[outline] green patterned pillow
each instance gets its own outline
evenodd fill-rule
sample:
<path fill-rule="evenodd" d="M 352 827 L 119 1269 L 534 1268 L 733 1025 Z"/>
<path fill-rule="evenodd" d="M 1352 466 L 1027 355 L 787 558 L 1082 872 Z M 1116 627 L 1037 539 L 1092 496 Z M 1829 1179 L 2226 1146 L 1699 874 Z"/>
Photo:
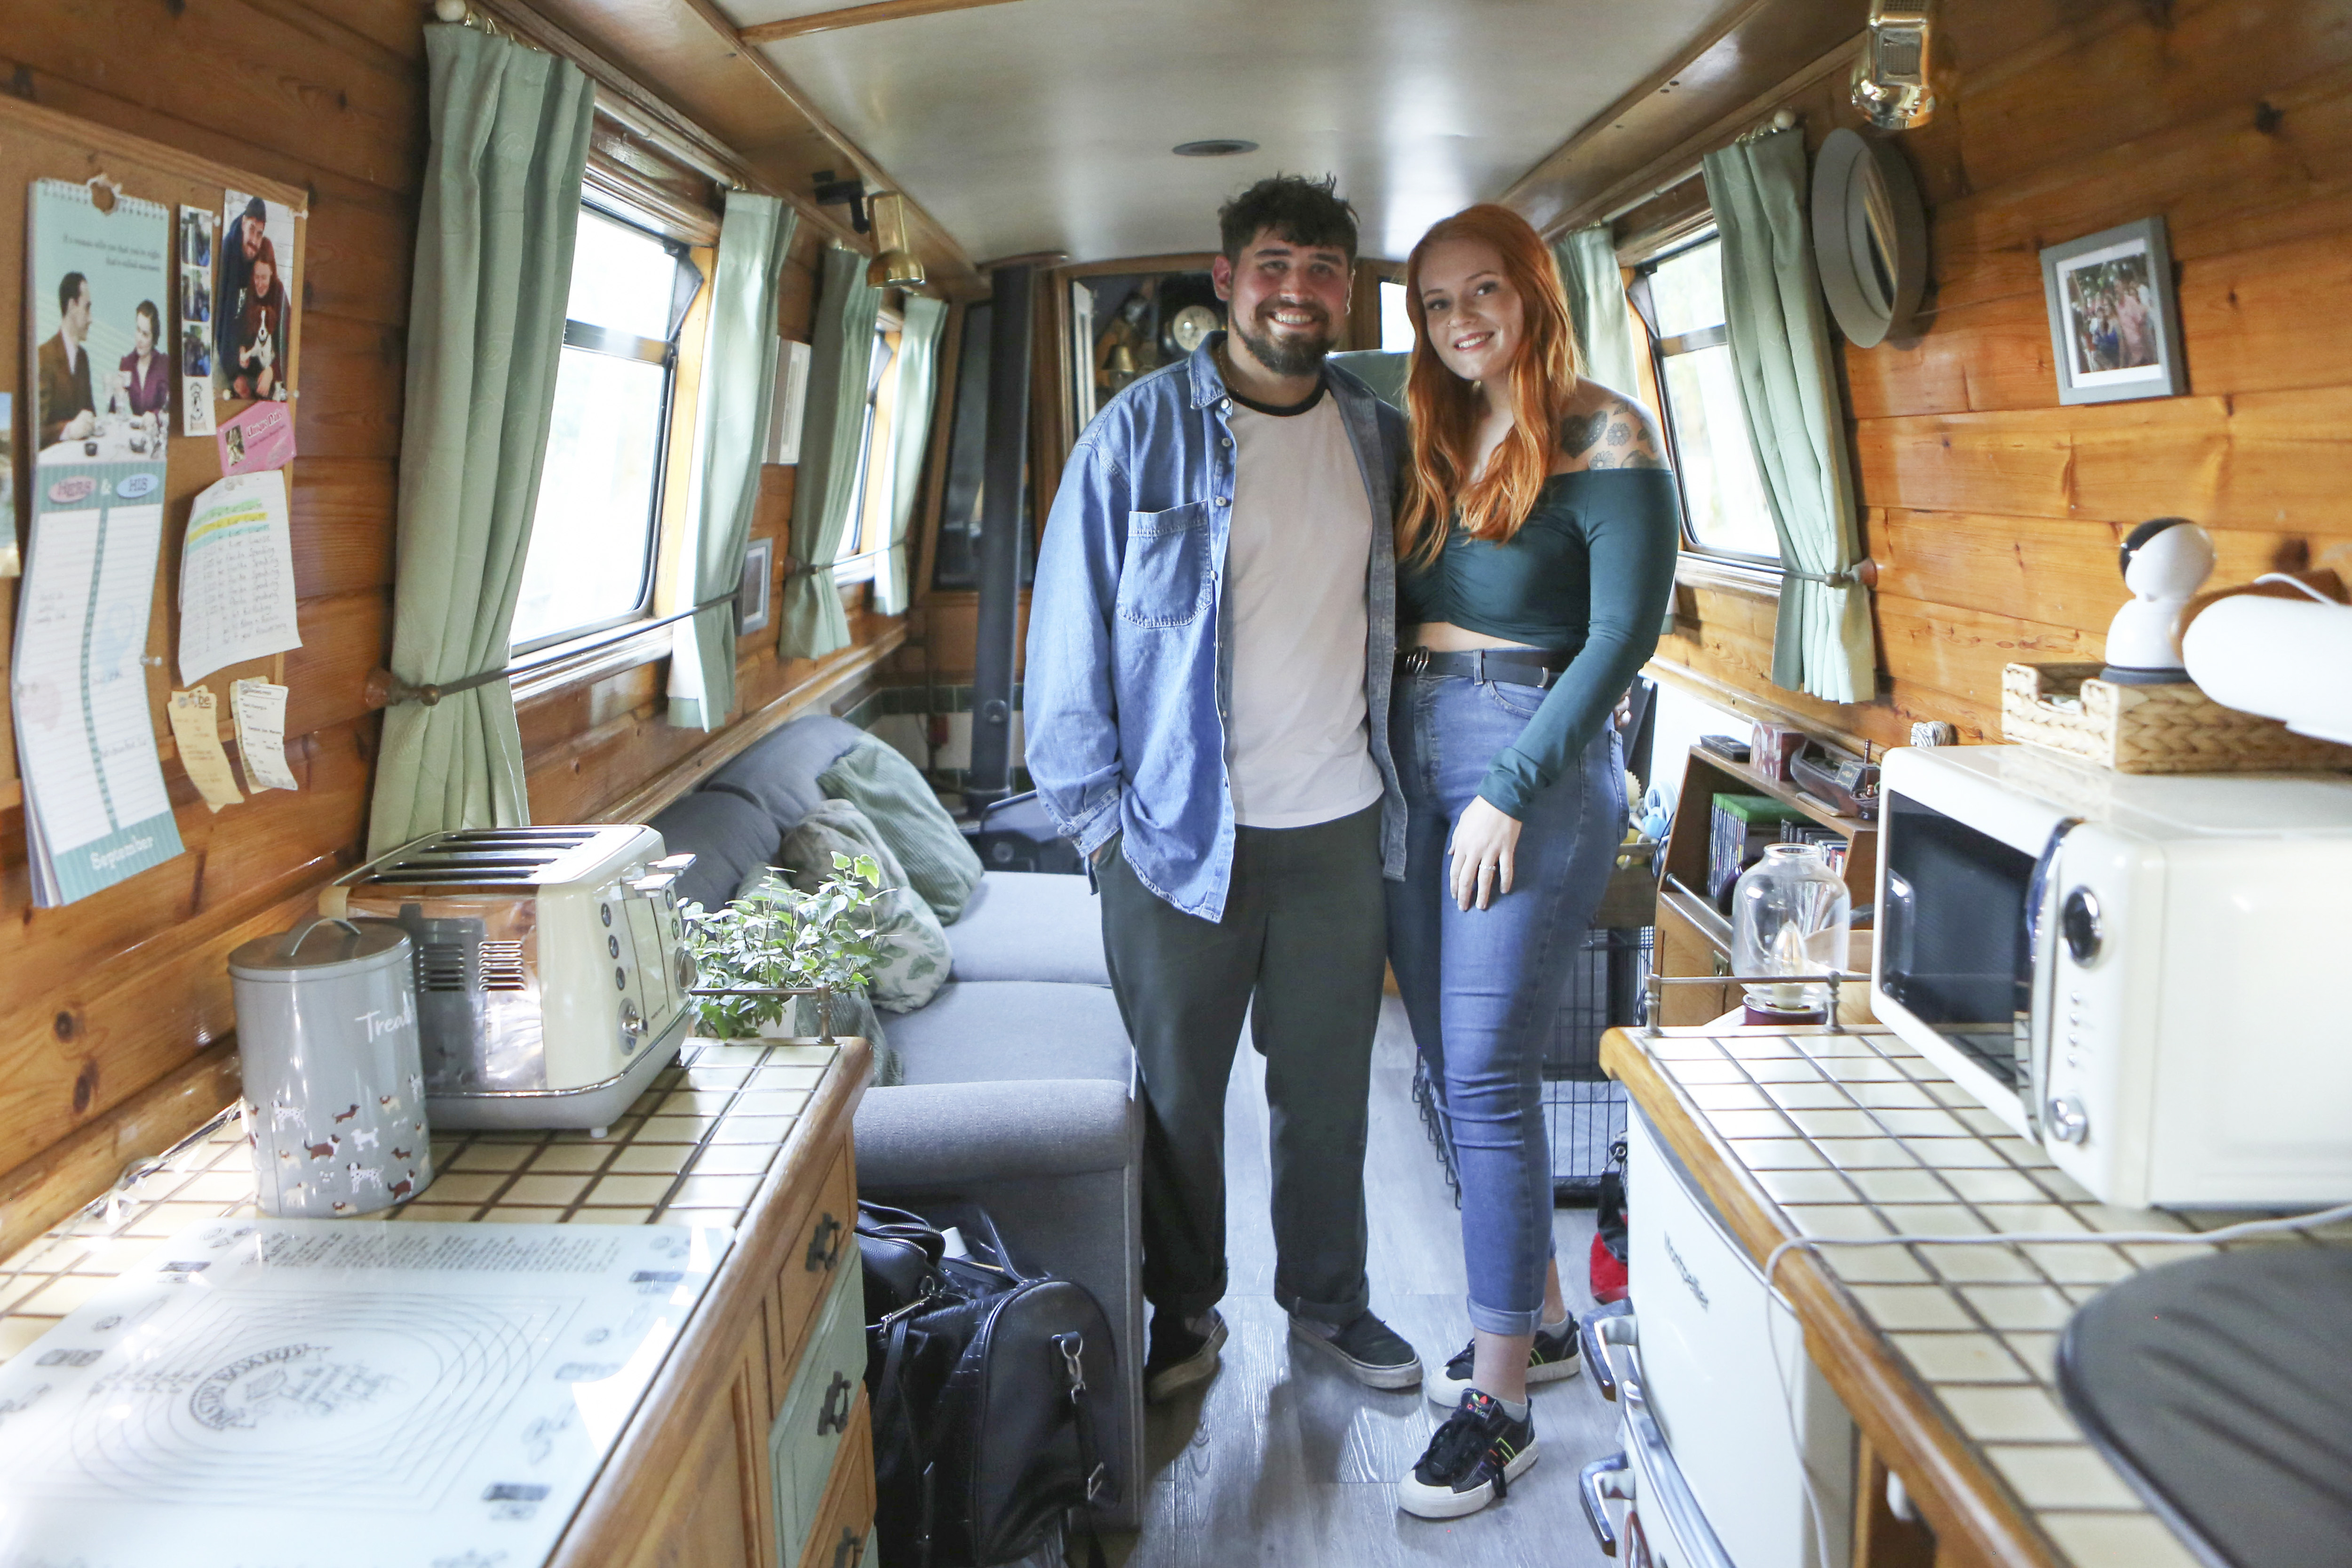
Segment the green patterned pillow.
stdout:
<path fill-rule="evenodd" d="M 818 778 L 819 788 L 831 799 L 852 803 L 864 813 L 906 868 L 908 881 L 946 924 L 958 920 L 982 874 L 982 861 L 915 765 L 887 743 L 869 734 L 860 739 Z"/>
<path fill-rule="evenodd" d="M 845 800 L 827 800 L 803 818 L 783 839 L 781 858 L 795 887 L 811 891 L 833 869 L 833 855 L 870 855 L 880 864 L 884 891 L 874 901 L 883 958 L 868 980 L 875 1005 L 887 1012 L 908 1013 L 927 1005 L 949 977 L 952 953 L 938 916 L 909 884 L 908 872 L 873 823 L 856 805 Z"/>

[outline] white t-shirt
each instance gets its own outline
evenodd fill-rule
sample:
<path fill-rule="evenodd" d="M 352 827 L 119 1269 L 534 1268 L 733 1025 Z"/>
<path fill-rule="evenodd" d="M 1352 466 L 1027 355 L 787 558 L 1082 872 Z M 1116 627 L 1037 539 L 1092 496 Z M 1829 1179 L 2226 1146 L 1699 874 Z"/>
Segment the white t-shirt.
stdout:
<path fill-rule="evenodd" d="M 1226 722 L 1227 768 L 1235 822 L 1242 826 L 1286 829 L 1331 821 L 1362 809 L 1382 796 L 1382 782 L 1369 752 L 1365 677 L 1369 626 L 1365 595 L 1373 523 L 1363 479 L 1335 400 L 1326 391 L 1303 414 L 1269 416 L 1235 402 L 1229 418 L 1235 445 L 1234 489 L 1224 574 L 1233 639 L 1230 711 Z"/>

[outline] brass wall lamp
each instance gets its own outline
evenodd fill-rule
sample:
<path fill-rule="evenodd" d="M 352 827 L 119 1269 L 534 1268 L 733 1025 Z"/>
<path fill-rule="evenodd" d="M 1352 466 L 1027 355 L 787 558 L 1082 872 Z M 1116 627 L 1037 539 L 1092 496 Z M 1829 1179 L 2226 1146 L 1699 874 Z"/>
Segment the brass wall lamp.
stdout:
<path fill-rule="evenodd" d="M 1930 78 L 1934 61 L 1935 0 L 1873 0 L 1864 56 L 1853 81 L 1853 100 L 1873 126 L 1885 132 L 1915 129 L 1927 122 L 1937 107 Z"/>
<path fill-rule="evenodd" d="M 812 196 L 820 205 L 846 205 L 854 233 L 876 235 L 877 253 L 867 268 L 866 282 L 872 288 L 922 286 L 927 280 L 927 271 L 907 245 L 903 197 L 895 190 L 868 194 L 861 178 L 837 179 L 829 169 L 817 174 Z"/>

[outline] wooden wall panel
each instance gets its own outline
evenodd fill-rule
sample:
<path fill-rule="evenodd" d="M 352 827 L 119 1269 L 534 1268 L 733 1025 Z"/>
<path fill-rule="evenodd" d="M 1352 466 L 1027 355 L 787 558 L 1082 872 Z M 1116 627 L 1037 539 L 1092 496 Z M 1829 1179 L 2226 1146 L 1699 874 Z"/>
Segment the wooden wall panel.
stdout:
<path fill-rule="evenodd" d="M 1967 739 L 1999 740 L 1999 668 L 2011 659 L 2097 658 L 2122 589 L 2116 551 L 2128 529 L 2150 516 L 2186 515 L 2215 532 L 2218 584 L 2301 564 L 2352 537 L 2352 502 L 2339 483 L 2352 444 L 2352 11 L 2292 0 L 2208 0 L 2069 5 L 2052 0 L 1961 0 L 1946 8 L 1957 72 L 1937 121 L 1897 141 L 1928 197 L 1932 270 L 1927 305 L 1908 341 L 1844 353 L 1866 542 L 1882 572 L 1874 607 L 1881 694 L 1874 703 L 1838 707 L 1794 697 L 1769 683 L 1772 603 L 1733 587 L 1684 586 L 1677 631 L 1659 650 L 1668 675 L 1722 701 L 1774 704 L 1848 740 L 1902 744 L 1914 718 L 1953 721 Z M 2173 245 L 2191 391 L 2180 397 L 2073 408 L 2058 405 L 2037 252 L 2043 247 L 2153 214 L 2165 216 Z M 1813 140 L 1856 118 L 1833 91 L 1801 105 Z"/>
<path fill-rule="evenodd" d="M 0 999 L 0 1253 L 84 1198 L 91 1172 L 159 1147 L 215 1108 L 235 1068 L 216 1047 L 234 1038 L 226 953 L 243 940 L 285 928 L 314 907 L 318 886 L 360 859 L 380 718 L 367 710 L 362 687 L 389 654 L 398 462 L 416 198 L 426 146 L 422 5 L 404 0 L 25 0 L 0 33 L 0 89 L 60 111 L 194 152 L 310 191 L 296 461 L 290 474 L 300 648 L 286 656 L 289 759 L 302 790 L 265 793 L 215 816 L 205 808 L 166 743 L 164 769 L 186 854 L 103 893 L 60 910 L 31 909 L 21 801 L 10 770 L 0 772 L 0 919 L 7 921 L 10 988 Z M 665 660 L 528 704 L 521 713 L 534 813 L 541 821 L 591 816 L 730 738 L 673 730 L 662 721 Z M 755 713 L 857 661 L 853 652 L 826 666 L 776 658 L 773 629 L 741 643 L 740 712 Z M 783 279 L 780 324 L 789 336 L 809 338 L 820 232 L 804 224 Z M 776 538 L 780 587 L 793 499 L 792 469 L 765 472 L 753 533 Z M 859 612 L 852 621 L 861 643 L 895 642 L 897 626 Z M 68 1147 L 100 1152 L 65 1161 L 43 1152 Z"/>

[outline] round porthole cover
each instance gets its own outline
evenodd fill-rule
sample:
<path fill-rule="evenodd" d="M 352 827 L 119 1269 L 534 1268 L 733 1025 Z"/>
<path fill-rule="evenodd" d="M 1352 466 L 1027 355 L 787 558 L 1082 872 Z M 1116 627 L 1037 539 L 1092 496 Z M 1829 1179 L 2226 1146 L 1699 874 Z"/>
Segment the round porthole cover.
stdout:
<path fill-rule="evenodd" d="M 1928 264 L 1925 209 L 1906 161 L 1892 143 L 1842 128 L 1829 133 L 1814 163 L 1811 205 L 1814 249 L 1824 293 L 1841 330 L 1856 346 L 1868 348 L 1906 331 L 1923 295 Z"/>

